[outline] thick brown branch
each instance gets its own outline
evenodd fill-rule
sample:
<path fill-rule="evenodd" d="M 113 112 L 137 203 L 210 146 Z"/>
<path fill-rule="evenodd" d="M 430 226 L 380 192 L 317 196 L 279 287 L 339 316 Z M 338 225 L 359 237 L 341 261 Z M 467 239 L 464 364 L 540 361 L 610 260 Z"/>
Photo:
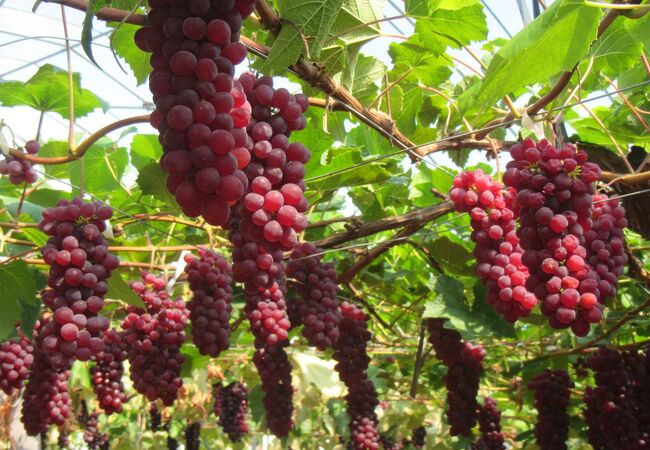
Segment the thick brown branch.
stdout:
<path fill-rule="evenodd" d="M 395 236 L 386 242 L 379 244 L 370 250 L 364 255 L 346 271 L 340 274 L 337 278 L 338 284 L 344 284 L 348 283 L 369 264 L 392 247 L 405 242 L 406 238 L 416 232 L 424 226 L 424 223 L 418 223 L 401 230 Z"/>
<path fill-rule="evenodd" d="M 650 171 L 640 172 L 642 173 L 626 174 L 622 174 L 604 171 L 602 171 L 600 179 L 605 182 L 612 183 L 621 183 L 631 185 L 642 183 L 650 181 Z"/>
<path fill-rule="evenodd" d="M 64 164 L 81 158 L 92 145 L 107 134 L 123 127 L 139 123 L 148 123 L 150 115 L 147 114 L 123 119 L 119 120 L 104 127 L 96 131 L 87 138 L 75 149 L 74 153 L 71 151 L 69 155 L 61 157 L 37 157 L 39 156 L 24 153 L 16 149 L 11 149 L 9 153 L 19 159 L 24 159 L 36 164 L 47 165 Z"/>
<path fill-rule="evenodd" d="M 119 22 L 125 21 L 125 22 L 137 25 L 146 25 L 146 16 L 138 14 L 130 14 L 126 11 L 118 9 L 105 7 L 100 9 L 96 14 L 97 18 L 104 21 Z M 88 6 L 88 0 L 41 0 L 45 3 L 55 3 L 85 12 Z"/>
<path fill-rule="evenodd" d="M 452 201 L 446 201 L 439 204 L 429 207 L 412 211 L 398 216 L 389 217 L 373 222 L 361 224 L 343 233 L 332 235 L 315 242 L 315 246 L 323 248 L 330 248 L 351 240 L 367 236 L 384 231 L 415 226 L 419 225 L 423 225 L 453 211 L 454 207 Z"/>
<path fill-rule="evenodd" d="M 503 141 L 494 139 L 486 138 L 479 140 L 471 138 L 467 138 L 460 140 L 455 140 L 453 136 L 448 140 L 417 148 L 416 151 L 421 157 L 439 151 L 468 149 L 479 149 L 499 151 L 509 149 L 516 142 L 508 141 Z"/>

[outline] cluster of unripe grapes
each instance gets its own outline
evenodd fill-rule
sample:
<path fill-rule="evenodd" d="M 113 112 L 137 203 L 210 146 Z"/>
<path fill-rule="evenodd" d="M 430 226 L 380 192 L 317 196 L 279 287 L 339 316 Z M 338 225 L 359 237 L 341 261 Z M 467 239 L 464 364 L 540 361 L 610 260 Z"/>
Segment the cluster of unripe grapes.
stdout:
<path fill-rule="evenodd" d="M 130 305 L 127 315 L 122 323 L 123 337 L 127 347 L 131 378 L 135 389 L 146 396 L 151 401 L 159 398 L 167 406 L 171 405 L 177 397 L 182 381 L 180 376 L 181 366 L 185 359 L 179 350 L 185 339 L 184 331 L 190 316 L 183 299 L 172 300 L 164 289 L 165 281 L 150 274 L 143 274 L 142 281 L 133 283 L 132 288 L 143 300 L 147 310 Z"/>
<path fill-rule="evenodd" d="M 4 158 L 0 160 L 0 176 L 4 175 L 8 175 L 11 183 L 17 185 L 25 183 L 29 184 L 34 183 L 37 179 L 37 173 L 30 161 L 18 158 L 12 155 L 4 155 Z M 40 145 L 37 141 L 32 140 L 25 142 L 24 150 L 27 154 L 34 155 L 38 153 L 40 149 Z"/>
<path fill-rule="evenodd" d="M 191 254 L 185 255 L 185 269 L 192 294 L 192 298 L 187 305 L 190 312 L 190 320 L 192 327 L 192 338 L 200 353 L 214 357 L 218 355 L 229 347 L 230 326 L 229 322 L 232 309 L 232 290 L 231 267 L 227 260 L 217 253 L 201 249 L 198 258 Z"/>
<path fill-rule="evenodd" d="M 583 336 L 589 332 L 590 324 L 602 320 L 604 299 L 615 295 L 617 280 L 627 260 L 623 246 L 623 230 L 627 225 L 624 209 L 617 200 L 596 194 L 595 183 L 600 174 L 600 167 L 587 161 L 587 154 L 569 143 L 558 149 L 544 140 L 537 143 L 528 139 L 510 149 L 513 160 L 508 163 L 503 179 L 507 190 L 482 172 L 464 173 L 456 177 L 450 196 L 458 211 L 470 212 L 473 230 L 472 238 L 476 243 L 477 273 L 488 288 L 488 300 L 510 322 L 527 315 L 538 302 L 553 328 L 571 328 L 576 335 Z"/>
<path fill-rule="evenodd" d="M 444 328 L 445 319 L 428 319 L 429 341 L 433 346 L 436 356 L 448 369 L 444 377 L 444 381 L 447 388 L 447 417 L 450 428 L 450 434 L 454 436 L 458 435 L 471 436 L 471 429 L 477 424 L 479 405 L 476 399 L 483 366 L 482 362 L 486 354 L 485 350 L 480 345 L 476 345 L 463 341 L 461 335 L 457 331 Z"/>
<path fill-rule="evenodd" d="M 48 287 L 42 294 L 43 302 L 53 311 L 53 319 L 41 327 L 42 347 L 48 354 L 54 368 L 67 368 L 73 359 L 87 361 L 99 354 L 104 348 L 103 333 L 109 328 L 109 319 L 99 315 L 104 305 L 103 297 L 108 290 L 108 280 L 112 271 L 119 266 L 119 260 L 108 252 L 108 243 L 102 234 L 106 227 L 106 222 L 112 215 L 112 209 L 97 202 L 84 202 L 80 197 L 70 201 L 60 200 L 55 208 L 46 208 L 38 227 L 50 237 L 41 251 L 45 262 L 49 265 Z"/>

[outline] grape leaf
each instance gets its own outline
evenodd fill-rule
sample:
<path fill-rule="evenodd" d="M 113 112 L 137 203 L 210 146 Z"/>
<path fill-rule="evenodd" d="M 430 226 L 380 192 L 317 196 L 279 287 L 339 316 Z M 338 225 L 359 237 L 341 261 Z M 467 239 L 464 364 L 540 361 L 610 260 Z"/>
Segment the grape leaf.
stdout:
<path fill-rule="evenodd" d="M 143 51 L 136 45 L 134 45 L 134 38 L 135 32 L 142 27 L 131 24 L 124 23 L 120 24 L 110 24 L 116 28 L 111 37 L 111 46 L 115 53 L 124 60 L 131 69 L 139 86 L 148 80 L 147 79 L 152 69 L 151 68 L 149 55 Z"/>
<path fill-rule="evenodd" d="M 279 5 L 279 12 L 283 20 L 283 25 L 281 30 L 274 42 L 266 62 L 263 67 L 265 71 L 282 68 L 296 63 L 308 46 L 311 58 L 317 58 L 321 51 L 321 47 L 333 24 L 341 7 L 343 0 L 326 0 L 322 1 L 312 0 L 280 0 Z"/>
<path fill-rule="evenodd" d="M 488 67 L 479 92 L 473 99 L 474 104 L 486 103 L 491 104 L 497 99 L 522 87 L 546 81 L 551 77 L 563 71 L 570 70 L 587 52 L 591 43 L 596 39 L 598 23 L 602 13 L 600 9 L 586 5 L 584 0 L 558 0 L 552 4 L 532 22 L 505 44 L 494 56 Z"/>
<path fill-rule="evenodd" d="M 162 148 L 158 139 L 158 135 L 148 134 L 138 134 L 133 137 L 130 149 L 131 160 L 133 164 L 137 169 L 141 169 L 152 161 L 158 161 L 162 154 Z"/>
<path fill-rule="evenodd" d="M 37 73 L 26 82 L 16 81 L 6 81 L 0 82 L 0 104 L 7 107 L 25 105 L 43 112 L 56 112 L 68 120 L 70 117 L 68 79 L 67 71 L 46 63 L 39 68 Z M 83 117 L 97 108 L 102 108 L 105 112 L 109 106 L 91 91 L 81 88 L 79 73 L 73 73 L 73 80 L 74 112 L 76 118 Z"/>
<path fill-rule="evenodd" d="M 177 203 L 174 197 L 167 188 L 166 183 L 167 176 L 158 163 L 153 161 L 140 169 L 137 182 L 141 189 L 143 194 L 152 195 L 165 203 L 171 210 L 178 210 Z"/>
<path fill-rule="evenodd" d="M 93 35 L 92 37 L 93 22 L 96 12 L 107 4 L 107 0 L 89 0 L 87 6 L 84 20 L 82 26 L 81 40 L 82 48 L 92 63 L 99 67 L 93 56 L 92 47 L 92 43 Z"/>
<path fill-rule="evenodd" d="M 20 304 L 25 303 L 38 304 L 37 293 L 33 275 L 24 261 L 16 260 L 0 266 L 0 311 L 0 342 L 12 333 L 15 328 L 16 323 L 21 319 L 21 309 Z"/>
<path fill-rule="evenodd" d="M 108 288 L 107 297 L 121 300 L 130 305 L 144 308 L 145 306 L 140 296 L 134 293 L 124 280 L 119 272 L 114 271 L 108 281 Z"/>
<path fill-rule="evenodd" d="M 376 82 L 381 81 L 387 67 L 381 61 L 374 57 L 364 55 L 359 53 L 349 64 L 342 76 L 341 83 L 350 90 L 353 95 L 363 104 L 368 104 L 375 99 L 378 90 Z"/>

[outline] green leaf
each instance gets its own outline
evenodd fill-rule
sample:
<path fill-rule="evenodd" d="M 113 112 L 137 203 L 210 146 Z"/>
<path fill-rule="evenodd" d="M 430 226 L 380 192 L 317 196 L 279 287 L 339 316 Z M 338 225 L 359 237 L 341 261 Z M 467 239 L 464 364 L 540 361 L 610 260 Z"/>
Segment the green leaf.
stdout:
<path fill-rule="evenodd" d="M 473 41 L 480 41 L 486 39 L 488 30 L 485 15 L 479 0 L 436 0 L 430 6 L 431 12 L 424 17 L 418 17 L 415 27 L 415 32 L 419 34 L 422 41 L 429 44 L 430 52 L 442 53 L 447 46 L 459 48 Z"/>
<path fill-rule="evenodd" d="M 311 58 L 318 58 L 321 51 L 321 46 L 329 32 L 344 0 L 326 0 L 322 1 L 312 0 L 280 0 L 279 5 L 279 13 L 283 20 L 283 26 L 272 47 L 267 60 L 264 66 L 265 70 L 278 69 L 294 64 L 308 47 Z"/>
<path fill-rule="evenodd" d="M 368 104 L 374 100 L 377 95 L 378 88 L 376 82 L 381 81 L 387 67 L 381 61 L 374 57 L 366 56 L 360 53 L 350 63 L 343 74 L 341 81 L 362 104 Z"/>
<path fill-rule="evenodd" d="M 427 86 L 437 86 L 448 80 L 451 73 L 448 60 L 440 56 L 433 54 L 430 50 L 431 43 L 426 42 L 417 33 L 410 36 L 405 42 L 397 44 L 395 43 L 390 44 L 389 53 L 394 63 L 394 67 L 389 73 L 390 80 L 399 80 L 404 82 L 421 83 Z"/>
<path fill-rule="evenodd" d="M 0 103 L 4 106 L 28 106 L 43 112 L 56 112 L 68 120 L 70 116 L 68 75 L 66 71 L 49 64 L 45 64 L 39 68 L 38 72 L 26 82 L 14 81 L 8 81 L 0 82 Z M 76 118 L 82 117 L 100 107 L 106 112 L 107 104 L 89 90 L 81 88 L 79 73 L 73 73 L 73 80 L 74 112 Z"/>
<path fill-rule="evenodd" d="M 158 135 L 150 134 L 138 134 L 133 137 L 130 149 L 131 160 L 134 166 L 138 169 L 142 168 L 153 161 L 158 161 L 162 155 L 162 148 L 158 139 Z"/>
<path fill-rule="evenodd" d="M 18 260 L 0 266 L 0 342 L 12 333 L 15 328 L 16 323 L 21 319 L 21 309 L 20 304 L 25 303 L 37 304 L 36 289 L 33 276 L 25 262 Z"/>
<path fill-rule="evenodd" d="M 485 103 L 492 104 L 497 99 L 522 87 L 545 81 L 563 71 L 570 70 L 585 54 L 596 37 L 599 20 L 602 14 L 600 9 L 587 6 L 584 0 L 558 0 L 550 5 L 545 11 L 503 46 L 493 58 L 487 70 L 479 93 L 474 99 L 475 104 Z"/>
<path fill-rule="evenodd" d="M 113 272 L 111 276 L 108 280 L 108 291 L 107 296 L 124 301 L 127 304 L 143 308 L 145 307 L 141 297 L 134 293 L 124 280 L 119 272 Z"/>
<path fill-rule="evenodd" d="M 329 40 L 334 37 L 341 42 L 347 45 L 362 43 L 374 38 L 380 36 L 381 30 L 378 22 L 383 16 L 385 5 L 385 0 L 344 0 L 341 8 L 331 28 Z"/>
<path fill-rule="evenodd" d="M 83 178 L 84 187 L 95 194 L 112 194 L 123 189 L 121 182 L 122 177 L 128 164 L 128 152 L 126 148 L 121 148 L 117 147 L 112 144 L 101 144 L 97 143 L 90 148 L 83 157 L 83 163 L 78 160 L 71 162 L 68 168 L 69 178 L 72 184 L 80 187 L 81 181 L 81 171 L 83 166 Z"/>
<path fill-rule="evenodd" d="M 111 37 L 111 46 L 115 53 L 124 60 L 131 69 L 139 86 L 148 80 L 147 79 L 151 71 L 150 59 L 149 54 L 143 51 L 136 45 L 134 45 L 134 36 L 137 30 L 142 27 L 126 23 L 119 24 L 109 24 L 116 28 Z"/>
<path fill-rule="evenodd" d="M 162 201 L 172 209 L 177 209 L 177 204 L 174 197 L 167 188 L 166 182 L 167 176 L 163 171 L 159 164 L 155 162 L 151 162 L 139 170 L 138 180 L 136 180 L 141 189 L 143 194 L 152 195 Z"/>
<path fill-rule="evenodd" d="M 82 25 L 81 44 L 84 51 L 90 60 L 98 67 L 99 67 L 93 56 L 92 47 L 92 37 L 93 22 L 96 12 L 107 4 L 107 0 L 89 0 L 84 20 Z"/>
<path fill-rule="evenodd" d="M 473 266 L 475 259 L 468 249 L 458 243 L 454 242 L 448 236 L 443 236 L 436 239 L 431 242 L 427 243 L 427 247 L 432 257 L 443 267 L 445 271 L 454 273 L 458 275 L 465 275 L 474 276 Z"/>

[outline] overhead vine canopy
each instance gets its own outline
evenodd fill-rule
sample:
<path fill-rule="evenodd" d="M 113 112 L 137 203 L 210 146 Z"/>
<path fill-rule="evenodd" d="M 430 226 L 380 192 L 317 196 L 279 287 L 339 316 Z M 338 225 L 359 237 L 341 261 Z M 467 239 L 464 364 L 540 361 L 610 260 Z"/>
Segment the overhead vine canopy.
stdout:
<path fill-rule="evenodd" d="M 646 0 L 600 1 L 360 0 L 38 0 L 33 13 L 56 11 L 63 31 L 63 66 L 34 58 L 29 77 L 0 77 L 0 354 L 1 448 L 46 448 L 187 448 L 368 449 L 437 448 L 650 449 L 649 257 L 650 200 L 650 3 Z M 89 74 L 73 70 L 82 60 L 109 75 L 120 68 L 128 74 L 130 94 L 143 85 L 150 91 L 139 116 L 116 115 L 111 89 L 89 89 Z M 70 32 L 66 11 L 85 14 L 78 36 Z M 517 33 L 499 18 L 513 17 L 516 6 L 524 25 Z M 27 137 L 21 113 L 28 110 L 37 115 Z M 63 123 L 67 130 L 52 139 L 48 119 Z M 113 58 L 99 51 L 98 39 L 107 33 Z"/>

